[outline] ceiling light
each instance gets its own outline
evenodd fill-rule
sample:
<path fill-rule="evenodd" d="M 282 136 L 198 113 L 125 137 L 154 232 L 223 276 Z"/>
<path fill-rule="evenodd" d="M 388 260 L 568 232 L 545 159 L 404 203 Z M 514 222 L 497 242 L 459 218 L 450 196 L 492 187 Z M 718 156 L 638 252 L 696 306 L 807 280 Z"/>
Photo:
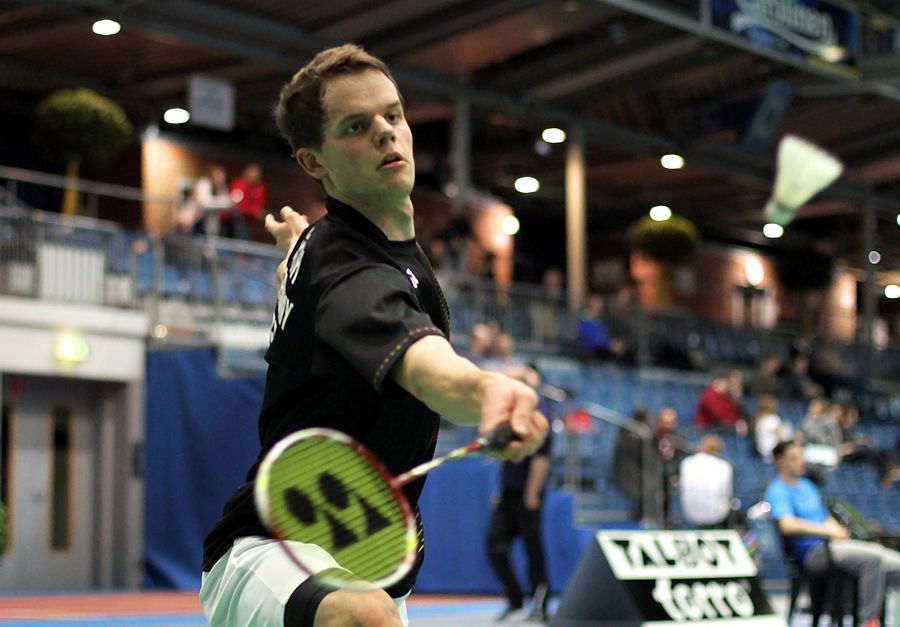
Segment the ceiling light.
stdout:
<path fill-rule="evenodd" d="M 182 124 L 188 122 L 190 118 L 190 113 L 186 110 L 182 108 L 169 108 L 164 114 L 164 121 L 170 124 Z"/>
<path fill-rule="evenodd" d="M 541 136 L 544 141 L 549 144 L 557 144 L 565 142 L 566 138 L 566 133 L 561 129 L 553 127 L 555 128 L 548 128 L 544 129 Z"/>
<path fill-rule="evenodd" d="M 664 155 L 660 158 L 660 162 L 663 168 L 673 170 L 675 170 L 683 168 L 685 162 L 683 156 L 673 153 Z"/>
<path fill-rule="evenodd" d="M 869 252 L 868 257 L 869 262 L 874 265 L 879 263 L 881 259 L 881 254 L 877 250 L 873 250 Z"/>
<path fill-rule="evenodd" d="M 540 184 L 538 180 L 533 177 L 528 176 L 517 178 L 514 184 L 514 188 L 519 192 L 525 194 L 533 193 L 539 190 Z"/>
<path fill-rule="evenodd" d="M 93 23 L 92 30 L 95 34 L 103 36 L 110 36 L 119 33 L 121 29 L 120 23 L 109 19 L 102 19 Z"/>
<path fill-rule="evenodd" d="M 894 284 L 885 285 L 884 294 L 888 299 L 895 299 L 900 298 L 900 286 Z"/>
<path fill-rule="evenodd" d="M 766 237 L 774 239 L 779 238 L 783 235 L 784 230 L 782 226 L 774 223 L 769 223 L 763 226 L 763 233 Z"/>
<path fill-rule="evenodd" d="M 501 226 L 503 233 L 510 236 L 514 235 L 518 233 L 520 228 L 520 223 L 517 217 L 513 215 L 507 215 L 502 220 L 502 226 Z"/>
<path fill-rule="evenodd" d="M 900 225 L 900 213 L 899 214 L 898 212 L 896 220 L 899 227 Z"/>
<path fill-rule="evenodd" d="M 655 221 L 665 221 L 671 218 L 672 214 L 671 210 L 668 206 L 662 205 L 658 205 L 651 208 L 649 212 L 650 218 Z"/>

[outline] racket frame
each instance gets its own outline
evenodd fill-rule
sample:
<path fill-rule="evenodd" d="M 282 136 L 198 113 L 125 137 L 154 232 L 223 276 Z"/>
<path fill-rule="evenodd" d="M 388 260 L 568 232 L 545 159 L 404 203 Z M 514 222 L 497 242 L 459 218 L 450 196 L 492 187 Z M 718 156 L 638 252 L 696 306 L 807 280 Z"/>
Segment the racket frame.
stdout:
<path fill-rule="evenodd" d="M 394 477 L 378 458 L 360 442 L 345 433 L 332 429 L 317 427 L 296 431 L 283 438 L 268 451 L 260 464 L 254 484 L 254 499 L 257 512 L 263 523 L 292 561 L 302 570 L 325 586 L 347 590 L 366 591 L 386 588 L 398 582 L 409 573 L 416 561 L 418 538 L 415 516 L 399 484 L 395 482 Z M 269 489 L 272 468 L 284 452 L 299 442 L 311 439 L 322 439 L 336 441 L 346 446 L 361 456 L 373 467 L 390 490 L 399 506 L 403 519 L 405 553 L 402 560 L 392 572 L 374 581 L 362 580 L 355 581 L 319 575 L 305 565 L 287 543 L 303 541 L 285 537 L 272 517 Z M 336 556 L 321 546 L 336 561 Z"/>

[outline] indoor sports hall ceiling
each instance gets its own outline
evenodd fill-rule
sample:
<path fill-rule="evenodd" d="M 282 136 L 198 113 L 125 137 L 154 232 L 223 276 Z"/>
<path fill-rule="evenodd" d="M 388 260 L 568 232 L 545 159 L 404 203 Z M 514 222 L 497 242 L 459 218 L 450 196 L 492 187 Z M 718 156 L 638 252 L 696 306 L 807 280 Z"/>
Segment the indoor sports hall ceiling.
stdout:
<path fill-rule="evenodd" d="M 701 20 L 701 7 L 696 0 L 41 0 L 29 3 L 0 0 L 0 108 L 30 111 L 36 101 L 57 87 L 91 86 L 121 102 L 139 123 L 158 122 L 165 108 L 185 105 L 188 76 L 196 72 L 230 80 L 236 87 L 236 132 L 253 148 L 280 150 L 270 112 L 281 84 L 317 50 L 332 43 L 358 42 L 390 64 L 403 88 L 416 135 L 420 181 L 440 188 L 450 180 L 450 122 L 456 96 L 467 94 L 473 107 L 472 178 L 476 188 L 507 200 L 521 215 L 540 220 L 563 219 L 565 145 L 537 145 L 542 127 L 583 128 L 587 142 L 588 201 L 591 224 L 597 228 L 620 228 L 660 202 L 695 220 L 708 238 L 771 246 L 761 233 L 763 205 L 771 187 L 774 141 L 785 132 L 795 132 L 837 153 L 849 168 L 837 186 L 805 207 L 776 246 L 811 247 L 863 267 L 862 208 L 868 197 L 879 208 L 877 246 L 883 255 L 879 270 L 900 270 L 900 31 L 900 0 L 874 0 L 861 5 L 861 55 L 843 66 L 751 52 L 749 42 Z M 784 106 L 773 135 L 751 124 L 767 93 Z M 112 38 L 92 35 L 91 23 L 104 16 L 120 21 L 124 29 Z M 514 179 L 524 174 L 541 179 L 541 190 L 526 198 L 511 189 Z M 675 172 L 660 167 L 659 156 L 669 151 L 684 154 L 687 166 Z M 775 5 L 786 0 L 737 0 L 737 5 Z M 735 0 L 714 0 L 713 6 L 734 4 Z"/>

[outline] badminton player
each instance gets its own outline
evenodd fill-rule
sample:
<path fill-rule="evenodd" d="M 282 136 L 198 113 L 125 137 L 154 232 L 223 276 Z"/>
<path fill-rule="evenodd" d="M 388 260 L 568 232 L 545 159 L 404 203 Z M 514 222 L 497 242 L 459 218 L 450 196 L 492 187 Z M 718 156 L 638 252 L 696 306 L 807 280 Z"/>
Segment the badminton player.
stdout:
<path fill-rule="evenodd" d="M 477 424 L 482 433 L 509 421 L 516 437 L 500 456 L 517 460 L 536 451 L 548 433 L 546 419 L 536 410 L 536 396 L 528 386 L 502 375 L 483 371 L 453 351 L 448 341 L 450 321 L 446 303 L 428 261 L 416 242 L 410 193 L 415 183 L 412 138 L 397 85 L 384 63 L 355 46 L 347 45 L 322 51 L 284 86 L 276 111 L 276 121 L 300 165 L 326 193 L 327 216 L 307 227 L 290 209 L 281 212 L 285 222 L 266 221 L 270 232 L 287 250 L 266 359 L 268 363 L 266 387 L 259 420 L 260 458 L 284 436 L 301 428 L 325 427 L 342 431 L 360 441 L 395 475 L 432 458 L 441 415 L 457 423 Z M 225 505 L 222 518 L 205 539 L 201 599 L 207 619 L 215 626 L 394 626 L 407 624 L 405 601 L 419 568 L 386 591 L 360 592 L 327 589 L 290 561 L 260 522 L 252 499 L 256 464 L 248 470 L 247 479 Z M 315 571 L 337 567 L 336 561 L 319 546 L 301 545 L 305 564 L 315 564 Z M 420 479 L 402 488 L 414 509 L 425 481 Z M 418 565 L 425 555 L 420 540 Z"/>

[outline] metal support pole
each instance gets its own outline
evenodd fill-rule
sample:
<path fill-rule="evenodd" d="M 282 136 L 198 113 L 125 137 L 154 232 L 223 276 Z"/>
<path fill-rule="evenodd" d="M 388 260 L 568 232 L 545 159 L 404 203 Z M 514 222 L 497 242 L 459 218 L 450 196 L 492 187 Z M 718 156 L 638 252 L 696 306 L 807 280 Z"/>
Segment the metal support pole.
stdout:
<path fill-rule="evenodd" d="M 863 294 L 863 325 L 861 337 L 863 350 L 861 355 L 859 376 L 862 382 L 868 387 L 874 374 L 873 328 L 875 318 L 877 314 L 876 309 L 877 287 L 875 279 L 875 268 L 868 258 L 869 252 L 876 249 L 877 211 L 874 203 L 870 200 L 864 204 L 863 210 L 864 212 L 862 230 L 863 252 L 864 258 L 862 262 L 866 270 Z"/>
<path fill-rule="evenodd" d="M 571 311 L 576 312 L 584 305 L 586 290 L 586 190 L 585 139 L 583 129 L 578 127 L 571 129 L 567 145 L 566 172 L 565 176 L 567 253 L 567 274 L 569 306 Z"/>
<path fill-rule="evenodd" d="M 453 181 L 457 191 L 453 204 L 454 215 L 460 215 L 470 194 L 471 184 L 471 156 L 472 114 L 471 97 L 465 93 L 457 95 L 454 102 L 454 113 L 452 127 L 452 147 Z"/>

